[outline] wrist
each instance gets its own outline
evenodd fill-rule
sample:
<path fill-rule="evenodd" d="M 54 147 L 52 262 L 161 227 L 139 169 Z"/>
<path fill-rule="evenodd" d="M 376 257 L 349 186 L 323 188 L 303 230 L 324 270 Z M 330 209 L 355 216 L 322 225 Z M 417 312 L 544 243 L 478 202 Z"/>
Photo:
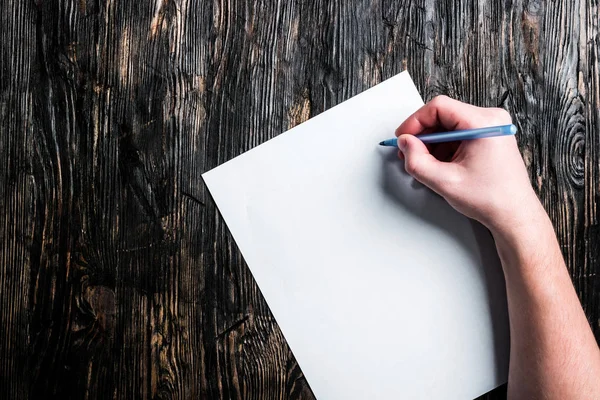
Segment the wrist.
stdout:
<path fill-rule="evenodd" d="M 553 260 L 562 260 L 562 256 L 552 223 L 539 201 L 536 201 L 534 205 L 525 209 L 525 212 L 510 219 L 506 218 L 503 223 L 498 224 L 490 229 L 496 243 L 497 248 L 507 280 L 516 273 L 523 280 L 526 276 L 539 277 L 539 273 L 548 273 L 553 270 L 552 265 L 556 264 Z"/>
<path fill-rule="evenodd" d="M 494 213 L 494 217 L 483 223 L 490 231 L 496 239 L 503 239 L 513 244 L 516 244 L 531 235 L 535 235 L 542 228 L 549 228 L 553 231 L 551 222 L 545 210 L 541 204 L 535 192 L 531 189 L 518 198 L 513 200 L 511 205 L 501 209 Z"/>

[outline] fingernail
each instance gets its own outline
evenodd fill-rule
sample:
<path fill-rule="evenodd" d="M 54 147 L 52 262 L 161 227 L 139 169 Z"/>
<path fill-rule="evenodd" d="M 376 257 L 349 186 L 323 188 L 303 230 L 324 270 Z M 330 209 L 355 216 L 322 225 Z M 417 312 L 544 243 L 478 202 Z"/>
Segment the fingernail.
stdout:
<path fill-rule="evenodd" d="M 400 149 L 400 150 L 404 151 L 406 148 L 407 143 L 406 142 L 406 138 L 402 136 L 401 135 L 398 139 L 398 146 Z"/>

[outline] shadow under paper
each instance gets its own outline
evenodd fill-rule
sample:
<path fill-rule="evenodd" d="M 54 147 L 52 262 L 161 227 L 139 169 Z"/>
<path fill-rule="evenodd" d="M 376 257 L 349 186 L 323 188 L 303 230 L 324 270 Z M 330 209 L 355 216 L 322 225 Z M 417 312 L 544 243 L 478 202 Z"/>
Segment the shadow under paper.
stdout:
<path fill-rule="evenodd" d="M 382 148 L 378 149 L 382 158 L 382 175 L 380 181 L 382 191 L 401 209 L 409 212 L 431 226 L 444 231 L 456 241 L 456 245 L 464 248 L 471 257 L 475 265 L 479 264 L 482 267 L 475 270 L 485 284 L 487 296 L 487 305 L 491 320 L 494 337 L 494 349 L 497 368 L 497 379 L 508 377 L 509 345 L 508 313 L 504 277 L 492 236 L 486 228 L 476 221 L 469 219 L 471 229 L 471 233 L 464 231 L 464 217 L 455 210 L 441 197 L 411 177 L 404 169 L 404 162 L 398 158 L 396 150 Z M 423 202 L 415 202 L 415 191 L 424 191 L 421 196 Z M 477 241 L 473 245 L 473 235 Z"/>

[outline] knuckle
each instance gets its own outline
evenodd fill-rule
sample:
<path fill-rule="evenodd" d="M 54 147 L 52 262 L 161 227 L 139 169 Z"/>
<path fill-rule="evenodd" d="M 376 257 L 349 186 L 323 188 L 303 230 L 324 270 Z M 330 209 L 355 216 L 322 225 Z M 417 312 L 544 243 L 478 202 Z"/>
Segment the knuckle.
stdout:
<path fill-rule="evenodd" d="M 405 168 L 406 172 L 413 176 L 417 176 L 419 171 L 419 169 L 418 162 L 413 159 L 407 159 L 405 163 Z"/>
<path fill-rule="evenodd" d="M 450 99 L 448 96 L 444 95 L 438 95 L 434 97 L 430 102 L 433 106 L 439 106 L 445 104 Z"/>
<path fill-rule="evenodd" d="M 505 109 L 499 108 L 493 108 L 492 110 L 493 112 L 492 117 L 495 123 L 500 124 L 508 124 L 512 123 L 512 118 L 510 114 Z"/>
<path fill-rule="evenodd" d="M 445 184 L 449 190 L 454 191 L 459 190 L 463 182 L 463 177 L 460 173 L 456 172 L 451 172 L 447 175 Z"/>
<path fill-rule="evenodd" d="M 457 171 L 449 171 L 444 174 L 443 179 L 439 183 L 438 191 L 444 196 L 447 196 L 451 198 L 455 198 L 459 196 L 463 192 L 463 188 L 464 178 L 462 174 Z"/>

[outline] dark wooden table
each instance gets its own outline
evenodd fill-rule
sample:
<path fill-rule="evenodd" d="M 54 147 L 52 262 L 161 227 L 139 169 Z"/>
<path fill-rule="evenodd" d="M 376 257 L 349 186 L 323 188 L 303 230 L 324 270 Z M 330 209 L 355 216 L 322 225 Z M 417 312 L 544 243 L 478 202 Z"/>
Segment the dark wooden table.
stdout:
<path fill-rule="evenodd" d="M 203 184 L 200 174 L 407 68 L 425 99 L 441 93 L 482 106 L 501 106 L 510 111 L 520 131 L 519 142 L 535 188 L 554 223 L 571 276 L 596 336 L 600 339 L 600 228 L 597 204 L 600 193 L 600 40 L 598 36 L 599 4 L 597 0 L 512 1 L 428 0 L 155 0 L 1 0 L 0 7 L 0 399 L 313 399 L 313 394 Z M 503 388 L 488 398 L 505 398 Z"/>

